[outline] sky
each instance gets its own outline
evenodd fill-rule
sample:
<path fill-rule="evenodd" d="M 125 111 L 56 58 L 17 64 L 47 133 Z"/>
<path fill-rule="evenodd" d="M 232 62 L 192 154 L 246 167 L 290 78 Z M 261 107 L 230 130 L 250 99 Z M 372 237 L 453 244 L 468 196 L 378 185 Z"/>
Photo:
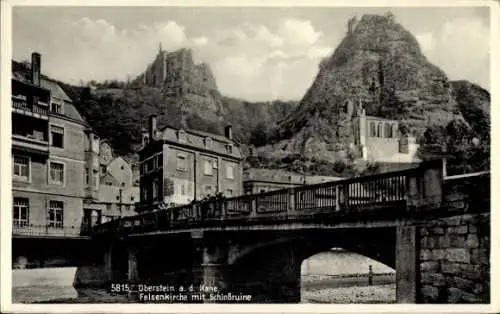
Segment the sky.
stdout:
<path fill-rule="evenodd" d="M 346 33 L 348 18 L 365 14 L 392 12 L 397 22 L 414 34 L 429 61 L 444 70 L 451 80 L 466 79 L 490 90 L 490 13 L 488 7 L 417 7 L 413 8 L 353 7 L 270 7 L 264 8 L 248 7 L 72 7 L 13 7 L 13 60 L 30 60 L 31 52 L 36 51 L 42 54 L 42 73 L 71 84 L 79 84 L 94 80 L 99 81 L 115 79 L 126 80 L 142 73 L 158 52 L 160 43 L 164 50 L 170 51 L 185 47 L 192 48 L 195 61 L 208 63 L 214 74 L 220 92 L 224 95 L 252 101 L 287 100 L 300 100 L 317 75 L 319 62 L 332 53 Z"/>

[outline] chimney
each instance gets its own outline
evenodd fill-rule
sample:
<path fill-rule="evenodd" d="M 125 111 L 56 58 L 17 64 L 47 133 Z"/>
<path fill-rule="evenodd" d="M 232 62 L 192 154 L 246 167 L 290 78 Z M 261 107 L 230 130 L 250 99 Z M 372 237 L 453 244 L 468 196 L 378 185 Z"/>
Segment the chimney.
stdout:
<path fill-rule="evenodd" d="M 232 127 L 231 125 L 227 125 L 225 128 L 225 137 L 229 139 L 230 140 L 232 140 L 233 139 L 232 134 Z"/>
<path fill-rule="evenodd" d="M 152 143 L 155 139 L 156 132 L 157 128 L 157 116 L 155 115 L 151 115 L 149 118 L 149 143 Z"/>
<path fill-rule="evenodd" d="M 41 56 L 38 52 L 33 52 L 32 54 L 31 67 L 31 72 L 32 84 L 39 86 L 40 84 L 41 63 Z"/>

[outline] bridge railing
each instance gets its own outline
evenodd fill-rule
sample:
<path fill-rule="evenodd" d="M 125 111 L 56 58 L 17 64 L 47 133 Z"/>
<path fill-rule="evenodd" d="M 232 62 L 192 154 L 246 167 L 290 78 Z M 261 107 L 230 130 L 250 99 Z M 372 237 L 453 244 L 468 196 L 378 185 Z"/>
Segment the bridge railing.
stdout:
<path fill-rule="evenodd" d="M 357 211 L 362 211 L 377 207 L 377 205 L 386 206 L 391 203 L 399 203 L 406 200 L 408 186 L 408 177 L 415 176 L 420 169 L 414 168 L 399 171 L 354 178 L 261 193 L 194 203 L 172 208 L 147 212 L 103 224 L 96 227 L 93 232 L 101 233 L 117 231 L 148 230 L 163 229 L 200 224 L 209 221 L 222 221 L 236 219 L 278 218 L 283 217 L 291 218 L 315 214 L 319 212 L 327 213 Z"/>
<path fill-rule="evenodd" d="M 24 224 L 14 223 L 12 227 L 12 235 L 15 236 L 41 237 L 76 237 L 83 236 L 85 232 L 80 226 L 70 226 L 54 227 L 47 225 L 42 225 Z"/>

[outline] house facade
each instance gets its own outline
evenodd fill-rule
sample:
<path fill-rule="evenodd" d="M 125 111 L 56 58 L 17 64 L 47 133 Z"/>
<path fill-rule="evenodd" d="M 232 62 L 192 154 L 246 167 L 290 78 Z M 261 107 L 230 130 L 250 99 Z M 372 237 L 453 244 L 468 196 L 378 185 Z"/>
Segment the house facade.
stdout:
<path fill-rule="evenodd" d="M 140 179 L 140 190 L 141 190 L 139 211 L 155 208 L 158 204 L 163 203 L 174 205 L 186 204 L 220 192 L 227 197 L 242 195 L 243 190 L 242 183 L 242 158 L 239 146 L 232 140 L 232 131 L 230 126 L 225 127 L 225 136 L 193 130 L 176 129 L 168 126 L 158 131 L 156 116 L 151 116 L 149 123 L 149 132 L 143 136 L 144 146 L 139 153 Z"/>
<path fill-rule="evenodd" d="M 102 141 L 79 112 L 71 100 L 58 83 L 41 74 L 41 55 L 33 52 L 30 66 L 13 62 L 12 81 L 12 156 L 13 236 L 51 236 L 76 237 L 80 235 L 83 228 L 120 216 L 134 214 L 135 204 L 139 199 L 139 188 L 130 165 L 123 159 L 113 155 L 111 146 L 106 141 Z"/>
<path fill-rule="evenodd" d="M 139 186 L 137 173 L 133 171 L 133 165 L 123 157 L 115 155 L 111 145 L 106 141 L 102 141 L 100 145 L 99 164 L 100 171 L 99 202 L 102 217 L 101 221 L 106 222 L 117 218 L 136 214 L 135 209 L 135 204 L 139 202 Z"/>
<path fill-rule="evenodd" d="M 85 146 L 87 142 L 93 142 L 96 137 L 85 120 L 74 106 L 70 98 L 56 82 L 41 76 L 41 55 L 33 52 L 30 69 L 13 62 L 12 83 L 12 169 L 13 219 L 13 234 L 78 236 L 84 219 L 84 200 L 93 198 L 92 189 L 85 186 L 85 168 L 87 164 L 87 156 L 90 155 L 91 145 Z"/>
<path fill-rule="evenodd" d="M 252 168 L 244 170 L 244 175 L 243 186 L 245 194 L 257 194 L 282 189 L 296 187 L 306 185 L 335 181 L 343 179 L 342 177 L 320 176 L 310 175 L 312 176 L 305 176 L 292 172 L 273 169 L 265 169 Z"/>

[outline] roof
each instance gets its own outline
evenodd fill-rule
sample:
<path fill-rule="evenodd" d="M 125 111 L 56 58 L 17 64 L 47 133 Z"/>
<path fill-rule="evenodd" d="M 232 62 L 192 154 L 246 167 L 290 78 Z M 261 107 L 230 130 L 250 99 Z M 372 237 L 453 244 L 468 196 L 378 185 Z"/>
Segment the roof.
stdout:
<path fill-rule="evenodd" d="M 23 82 L 25 84 L 46 89 L 50 91 L 52 96 L 66 101 L 68 102 L 72 102 L 71 98 L 66 94 L 57 82 L 46 77 L 44 75 L 40 75 L 40 86 L 34 85 L 31 80 L 31 73 L 29 69 L 25 65 L 18 63 L 17 64 L 14 60 L 12 70 L 12 79 Z"/>
<path fill-rule="evenodd" d="M 234 143 L 234 141 L 229 140 L 229 139 L 222 135 L 193 129 L 185 128 L 177 128 L 170 125 L 167 125 L 160 129 L 161 133 L 162 132 L 167 129 L 171 129 L 178 130 L 176 131 L 182 130 L 188 133 L 199 136 L 204 138 L 209 137 L 218 141 L 226 143 Z"/>
<path fill-rule="evenodd" d="M 186 145 L 194 148 L 208 151 L 229 156 L 240 159 L 241 157 L 241 152 L 237 143 L 219 135 L 196 130 L 190 130 L 175 128 L 168 126 L 163 128 L 160 132 L 161 133 L 160 138 L 167 141 L 179 143 L 181 145 Z M 179 131 L 185 131 L 186 139 L 184 142 L 179 142 Z M 205 139 L 209 137 L 212 141 L 210 147 L 206 145 Z M 227 147 L 228 145 L 233 147 L 230 152 Z"/>
<path fill-rule="evenodd" d="M 77 108 L 74 105 L 71 99 L 62 88 L 59 83 L 41 74 L 40 75 L 40 86 L 34 85 L 31 80 L 31 72 L 28 66 L 15 61 L 12 61 L 12 79 L 23 83 L 30 86 L 47 90 L 50 92 L 51 98 L 55 98 L 59 100 L 63 100 L 64 109 L 63 110 L 64 114 L 63 115 L 70 118 L 83 123 L 88 123 Z"/>

